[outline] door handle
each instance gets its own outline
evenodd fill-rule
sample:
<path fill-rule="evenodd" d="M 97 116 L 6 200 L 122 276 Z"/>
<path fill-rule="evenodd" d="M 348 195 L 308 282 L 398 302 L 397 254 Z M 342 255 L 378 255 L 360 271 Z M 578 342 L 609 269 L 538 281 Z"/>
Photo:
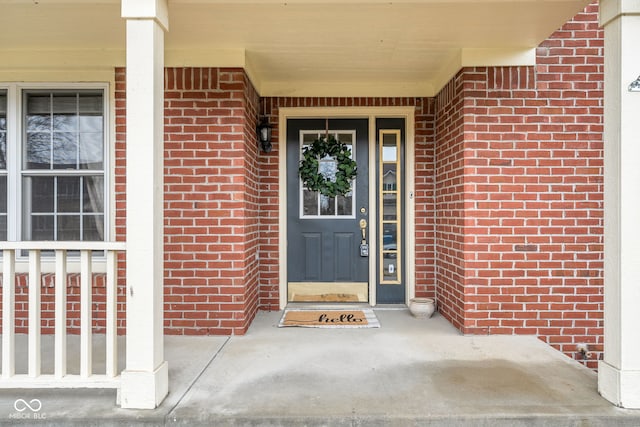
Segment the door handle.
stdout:
<path fill-rule="evenodd" d="M 366 219 L 361 219 L 359 223 L 360 228 L 362 236 L 362 243 L 365 243 L 366 241 L 366 231 L 367 223 Z"/>
<path fill-rule="evenodd" d="M 361 232 L 362 238 L 360 246 L 360 256 L 363 257 L 368 257 L 369 255 L 369 246 L 366 241 L 366 231 L 367 223 L 366 219 L 362 219 L 359 221 L 359 225 Z"/>

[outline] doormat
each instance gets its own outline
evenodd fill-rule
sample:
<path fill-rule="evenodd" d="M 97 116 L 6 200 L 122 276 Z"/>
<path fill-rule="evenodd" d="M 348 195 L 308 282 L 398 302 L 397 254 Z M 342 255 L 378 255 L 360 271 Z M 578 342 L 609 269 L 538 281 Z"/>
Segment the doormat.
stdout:
<path fill-rule="evenodd" d="M 286 309 L 278 326 L 281 327 L 299 327 L 322 328 L 379 328 L 380 324 L 372 309 L 348 309 L 343 310 L 329 309 L 325 310 L 317 309 Z"/>
<path fill-rule="evenodd" d="M 291 299 L 291 302 L 359 302 L 358 295 L 354 294 L 335 293 L 323 294 L 296 294 L 294 293 Z"/>

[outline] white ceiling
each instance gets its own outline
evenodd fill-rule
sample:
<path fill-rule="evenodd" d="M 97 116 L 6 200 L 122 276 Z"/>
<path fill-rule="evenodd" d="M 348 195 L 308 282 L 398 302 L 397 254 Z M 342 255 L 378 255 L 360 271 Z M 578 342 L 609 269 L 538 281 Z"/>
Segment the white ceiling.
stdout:
<path fill-rule="evenodd" d="M 375 96 L 432 96 L 461 66 L 486 65 L 525 65 L 533 63 L 536 46 L 590 2 L 583 0 L 404 0 L 394 1 L 368 0 L 169 0 L 169 31 L 166 36 L 166 63 L 171 66 L 238 66 L 246 68 L 261 95 L 316 96 L 362 95 Z M 0 70 L 57 67 L 108 67 L 124 65 L 125 29 L 118 0 L 0 0 Z"/>

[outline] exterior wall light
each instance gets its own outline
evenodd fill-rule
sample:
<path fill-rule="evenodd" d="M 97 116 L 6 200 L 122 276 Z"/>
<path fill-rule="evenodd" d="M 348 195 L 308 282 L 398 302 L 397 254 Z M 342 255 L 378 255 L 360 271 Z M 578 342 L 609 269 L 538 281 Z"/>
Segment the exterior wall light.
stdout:
<path fill-rule="evenodd" d="M 631 92 L 640 92 L 640 75 L 637 79 L 632 82 L 631 83 L 628 88 L 628 91 Z"/>
<path fill-rule="evenodd" d="M 272 150 L 272 126 L 268 122 L 267 118 L 263 117 L 260 123 L 257 127 L 257 133 L 259 145 L 263 152 L 267 153 Z"/>

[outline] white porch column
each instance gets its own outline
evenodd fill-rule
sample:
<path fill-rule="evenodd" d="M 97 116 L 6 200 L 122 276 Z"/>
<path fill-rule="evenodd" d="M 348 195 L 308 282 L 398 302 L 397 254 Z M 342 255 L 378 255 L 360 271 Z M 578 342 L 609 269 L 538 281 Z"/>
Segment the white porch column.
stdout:
<path fill-rule="evenodd" d="M 640 308 L 640 177 L 640 92 L 629 92 L 629 86 L 640 74 L 640 0 L 600 0 L 600 20 L 605 30 L 605 98 L 604 102 L 605 198 L 605 249 L 604 360 L 599 364 L 598 385 L 601 395 L 616 405 L 628 408 L 640 408 Z"/>
<path fill-rule="evenodd" d="M 168 393 L 168 368 L 164 356 L 163 327 L 163 153 L 164 55 L 164 31 L 168 29 L 168 17 L 167 0 L 122 0 L 122 16 L 127 20 L 126 57 L 126 119 L 127 123 L 126 144 L 127 167 L 126 172 L 127 211 L 126 224 L 127 236 L 126 257 L 127 304 L 126 369 L 122 374 L 121 403 L 122 408 L 152 409 L 158 406 Z"/>

